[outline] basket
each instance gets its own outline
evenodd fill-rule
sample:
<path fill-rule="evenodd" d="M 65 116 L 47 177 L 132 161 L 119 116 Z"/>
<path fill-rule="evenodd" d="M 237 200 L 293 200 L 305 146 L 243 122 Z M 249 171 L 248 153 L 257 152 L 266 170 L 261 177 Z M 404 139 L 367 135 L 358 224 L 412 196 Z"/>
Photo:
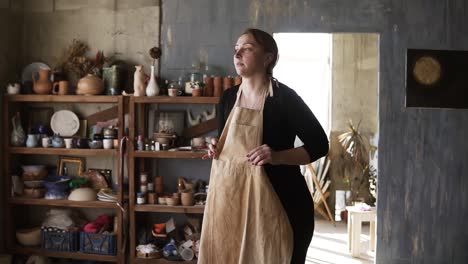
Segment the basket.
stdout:
<path fill-rule="evenodd" d="M 66 231 L 50 230 L 46 228 L 41 230 L 41 244 L 42 248 L 49 250 L 60 251 L 67 251 L 69 252 L 78 250 L 79 240 L 79 231 Z"/>
<path fill-rule="evenodd" d="M 81 232 L 80 235 L 80 251 L 84 253 L 94 254 L 111 255 L 116 255 L 116 235 L 101 234 Z"/>

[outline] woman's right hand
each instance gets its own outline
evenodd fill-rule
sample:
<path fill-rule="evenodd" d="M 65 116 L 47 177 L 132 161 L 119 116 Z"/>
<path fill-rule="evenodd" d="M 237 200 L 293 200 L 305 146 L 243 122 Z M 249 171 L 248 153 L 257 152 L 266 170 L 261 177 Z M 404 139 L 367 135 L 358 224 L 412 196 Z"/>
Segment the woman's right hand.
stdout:
<path fill-rule="evenodd" d="M 208 151 L 206 155 L 202 156 L 203 161 L 204 160 L 208 159 L 212 159 L 212 158 L 216 157 L 217 153 L 216 148 L 218 141 L 218 139 L 216 138 L 211 138 L 211 141 L 208 145 Z"/>

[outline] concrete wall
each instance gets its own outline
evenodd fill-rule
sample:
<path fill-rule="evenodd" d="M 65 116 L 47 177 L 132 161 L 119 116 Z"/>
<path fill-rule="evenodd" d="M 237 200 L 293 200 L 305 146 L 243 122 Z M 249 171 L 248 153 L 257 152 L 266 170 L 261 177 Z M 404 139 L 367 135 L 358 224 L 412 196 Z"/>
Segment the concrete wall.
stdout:
<path fill-rule="evenodd" d="M 333 44 L 332 55 L 332 67 L 331 118 L 330 149 L 329 156 L 332 160 L 329 173 L 329 176 L 332 181 L 330 188 L 330 197 L 328 200 L 331 208 L 334 208 L 335 202 L 335 190 L 349 189 L 349 184 L 345 181 L 345 177 L 349 178 L 353 176 L 343 170 L 343 164 L 346 157 L 340 144 L 337 137 L 342 133 L 348 131 L 348 120 L 352 120 L 354 125 L 359 127 L 360 132 L 368 138 L 375 137 L 378 132 L 378 74 L 379 68 L 378 53 L 379 51 L 378 34 L 365 34 L 361 33 L 347 34 L 334 33 L 332 39 Z M 359 197 L 366 198 L 370 196 L 369 191 L 367 186 L 361 186 L 359 193 Z M 360 175 L 360 170 L 358 170 L 355 175 Z"/>
<path fill-rule="evenodd" d="M 292 0 L 287 2 L 276 0 L 241 0 L 237 1 L 221 0 L 163 0 L 162 44 L 164 56 L 161 72 L 165 76 L 175 76 L 189 67 L 194 57 L 222 67 L 232 72 L 232 49 L 234 41 L 244 27 L 255 26 L 273 32 L 380 32 L 379 61 L 379 189 L 378 196 L 377 263 L 465 263 L 468 259 L 468 226 L 464 223 L 468 216 L 468 164 L 463 161 L 468 155 L 468 143 L 465 139 L 468 132 L 468 110 L 418 109 L 408 109 L 404 108 L 405 92 L 405 48 L 464 49 L 468 44 L 467 24 L 468 6 L 464 0 L 416 0 L 412 1 L 394 0 L 362 0 L 354 1 L 332 0 L 306 1 Z"/>
<path fill-rule="evenodd" d="M 377 102 L 378 98 L 378 34 L 333 34 L 332 64 L 331 121 L 331 132 L 342 132 L 348 130 L 347 122 L 350 118 L 356 126 L 361 121 L 360 126 L 360 130 L 365 133 L 376 133 L 378 126 Z"/>
<path fill-rule="evenodd" d="M 73 39 L 79 39 L 85 41 L 90 48 L 89 57 L 93 58 L 98 50 L 103 50 L 106 56 L 112 56 L 116 59 L 124 60 L 131 65 L 138 64 L 144 65 L 147 73 L 152 60 L 148 52 L 151 47 L 159 46 L 160 22 L 160 0 L 140 0 L 136 1 L 114 0 L 100 0 L 96 1 L 86 0 L 24 0 L 24 18 L 21 51 L 21 64 L 26 65 L 35 61 L 43 61 L 53 68 L 59 64 L 66 49 L 71 44 Z"/>

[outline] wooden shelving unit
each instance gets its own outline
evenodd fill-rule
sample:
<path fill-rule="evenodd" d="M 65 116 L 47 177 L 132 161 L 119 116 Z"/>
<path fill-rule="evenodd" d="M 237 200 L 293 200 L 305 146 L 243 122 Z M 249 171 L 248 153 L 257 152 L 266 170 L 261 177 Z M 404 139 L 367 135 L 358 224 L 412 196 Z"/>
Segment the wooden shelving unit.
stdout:
<path fill-rule="evenodd" d="M 9 152 L 12 154 L 26 154 L 39 155 L 63 155 L 86 156 L 115 156 L 118 154 L 118 150 L 114 149 L 76 149 L 56 148 L 48 147 L 50 148 L 35 147 L 37 148 L 17 147 L 9 147 Z"/>
<path fill-rule="evenodd" d="M 134 210 L 134 211 L 139 212 L 156 212 L 175 213 L 198 214 L 203 214 L 204 212 L 204 206 L 171 206 L 165 205 L 151 204 L 148 204 L 144 205 L 135 205 Z"/>
<path fill-rule="evenodd" d="M 49 206 L 65 207 L 84 208 L 102 208 L 115 209 L 119 208 L 118 204 L 114 202 L 92 201 L 79 202 L 75 201 L 65 200 L 50 200 L 42 198 L 35 199 L 35 198 L 12 197 L 8 199 L 8 203 L 14 205 L 26 205 Z"/>
<path fill-rule="evenodd" d="M 51 257 L 58 258 L 75 259 L 82 260 L 92 260 L 106 262 L 118 262 L 118 256 L 111 256 L 94 254 L 90 254 L 78 252 L 74 252 L 54 251 L 47 250 L 37 247 L 14 247 L 9 250 L 12 254 L 25 255 L 35 255 Z"/>
<path fill-rule="evenodd" d="M 68 95 L 64 96 L 52 95 L 5 95 L 3 98 L 3 128 L 5 132 L 3 138 L 3 149 L 4 155 L 2 158 L 3 166 L 3 170 L 4 190 L 3 188 L 5 215 L 5 235 L 6 247 L 9 253 L 23 255 L 36 255 L 60 258 L 87 260 L 121 263 L 125 263 L 125 254 L 123 230 L 123 213 L 122 206 L 124 202 L 123 187 L 123 174 L 119 170 L 117 175 L 118 187 L 117 194 L 118 202 L 107 202 L 97 201 L 81 202 L 65 200 L 58 200 L 36 199 L 11 196 L 11 177 L 13 169 L 10 163 L 11 159 L 14 155 L 34 155 L 38 156 L 49 155 L 63 155 L 93 157 L 98 156 L 102 157 L 109 156 L 116 158 L 118 168 L 122 165 L 122 161 L 119 156 L 119 151 L 115 149 L 106 150 L 104 149 L 80 149 L 48 148 L 36 147 L 38 148 L 16 147 L 10 147 L 11 115 L 10 110 L 14 107 L 21 109 L 23 105 L 27 107 L 33 104 L 53 104 L 57 103 L 78 104 L 90 104 L 94 103 L 103 104 L 112 104 L 116 106 L 119 121 L 118 130 L 118 138 L 121 139 L 124 135 L 124 96 L 90 96 Z M 68 252 L 47 250 L 37 247 L 22 247 L 17 245 L 15 241 L 15 231 L 16 227 L 13 217 L 13 210 L 23 210 L 16 208 L 20 206 L 35 206 L 60 207 L 102 209 L 109 209 L 114 211 L 118 221 L 117 244 L 117 255 L 113 256 L 75 252 Z"/>
<path fill-rule="evenodd" d="M 180 151 L 135 151 L 134 153 L 134 157 L 139 158 L 169 158 L 188 159 L 198 159 L 203 157 L 207 153 L 202 152 Z"/>
<path fill-rule="evenodd" d="M 187 261 L 172 261 L 164 259 L 151 259 L 135 258 L 134 261 L 134 263 L 141 264 L 196 264 L 197 262 L 197 260 Z"/>
<path fill-rule="evenodd" d="M 171 261 L 164 259 L 149 259 L 137 258 L 135 250 L 136 246 L 136 213 L 168 213 L 197 214 L 202 215 L 204 212 L 204 206 L 172 206 L 152 204 L 136 205 L 136 197 L 135 188 L 137 181 L 136 179 L 137 171 L 144 169 L 145 159 L 200 159 L 207 153 L 203 152 L 181 151 L 135 151 L 134 140 L 129 140 L 128 157 L 129 181 L 129 195 L 130 243 L 130 263 L 146 263 L 165 264 L 188 263 L 196 264 L 198 260 L 188 261 Z M 181 96 L 177 97 L 159 96 L 154 97 L 130 97 L 129 106 L 129 139 L 135 139 L 138 134 L 146 135 L 145 129 L 147 110 L 148 104 L 157 104 L 157 108 L 161 104 L 218 104 L 220 98 L 216 97 L 187 97 Z"/>

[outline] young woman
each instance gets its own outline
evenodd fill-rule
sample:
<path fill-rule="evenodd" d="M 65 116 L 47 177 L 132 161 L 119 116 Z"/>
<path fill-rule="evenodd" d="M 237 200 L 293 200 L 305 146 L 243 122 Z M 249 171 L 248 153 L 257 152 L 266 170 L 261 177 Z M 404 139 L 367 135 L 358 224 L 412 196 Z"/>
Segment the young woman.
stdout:
<path fill-rule="evenodd" d="M 242 77 L 242 83 L 225 91 L 220 99 L 219 110 L 219 128 L 222 133 L 218 142 L 209 152 L 207 157 L 213 158 L 210 180 L 210 189 L 207 199 L 201 239 L 199 263 L 295 263 L 304 263 L 308 247 L 312 238 L 314 227 L 314 209 L 312 199 L 298 165 L 307 164 L 325 155 L 328 151 L 328 140 L 322 128 L 313 114 L 303 101 L 293 90 L 272 77 L 272 71 L 278 59 L 278 49 L 275 41 L 269 33 L 256 29 L 247 29 L 239 38 L 234 48 L 234 63 L 237 74 Z M 294 142 L 297 135 L 305 145 L 295 148 Z"/>

